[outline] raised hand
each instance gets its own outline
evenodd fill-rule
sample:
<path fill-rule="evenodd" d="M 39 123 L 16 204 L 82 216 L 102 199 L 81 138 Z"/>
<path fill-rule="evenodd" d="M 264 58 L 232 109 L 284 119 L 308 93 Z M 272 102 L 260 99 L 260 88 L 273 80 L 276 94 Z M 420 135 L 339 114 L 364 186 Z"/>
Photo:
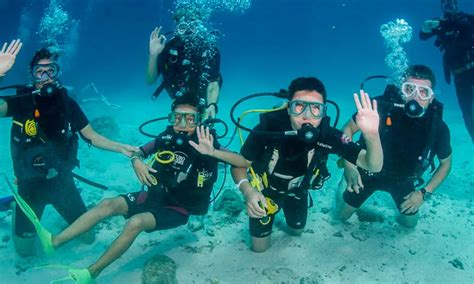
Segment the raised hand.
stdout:
<path fill-rule="evenodd" d="M 18 38 L 17 40 L 13 40 L 7 47 L 7 43 L 4 43 L 0 53 L 0 76 L 3 76 L 11 69 L 15 62 L 17 54 L 18 54 L 22 47 L 22 43 Z"/>
<path fill-rule="evenodd" d="M 158 56 L 163 50 L 165 46 L 166 38 L 165 36 L 161 34 L 161 31 L 162 27 L 160 26 L 159 28 L 157 27 L 153 30 L 150 36 L 149 47 L 149 51 L 151 56 Z"/>
<path fill-rule="evenodd" d="M 440 21 L 438 20 L 428 20 L 424 22 L 422 26 L 422 31 L 426 33 L 430 33 L 431 32 L 435 29 L 439 27 L 440 23 Z"/>
<path fill-rule="evenodd" d="M 357 108 L 356 123 L 358 127 L 364 135 L 378 134 L 379 124 L 379 115 L 377 111 L 377 104 L 376 100 L 371 100 L 368 94 L 361 90 L 360 93 L 360 101 L 358 94 L 354 92 L 354 100 Z"/>
<path fill-rule="evenodd" d="M 204 155 L 211 155 L 213 154 L 215 149 L 213 144 L 214 140 L 214 138 L 210 131 L 209 127 L 202 126 L 198 126 L 196 129 L 199 145 L 192 141 L 189 141 L 189 144 L 194 148 L 200 153 Z"/>

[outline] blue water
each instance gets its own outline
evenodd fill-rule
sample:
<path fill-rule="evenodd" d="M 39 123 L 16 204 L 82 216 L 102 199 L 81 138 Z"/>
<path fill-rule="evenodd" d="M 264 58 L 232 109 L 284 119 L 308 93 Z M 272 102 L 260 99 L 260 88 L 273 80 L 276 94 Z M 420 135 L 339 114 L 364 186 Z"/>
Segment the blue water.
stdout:
<path fill-rule="evenodd" d="M 238 12 L 218 12 L 211 17 L 212 26 L 219 30 L 222 36 L 218 43 L 222 56 L 221 67 L 224 83 L 220 98 L 220 116 L 227 120 L 230 107 L 239 98 L 252 93 L 274 91 L 287 87 L 292 79 L 301 76 L 316 76 L 325 83 L 329 98 L 339 103 L 343 111 L 340 127 L 354 110 L 351 93 L 358 90 L 361 80 L 370 75 L 391 73 L 384 61 L 386 50 L 383 39 L 379 31 L 381 25 L 399 18 L 405 19 L 414 29 L 413 38 L 405 47 L 411 64 L 425 64 L 433 69 L 437 78 L 436 95 L 446 106 L 446 115 L 453 139 L 454 152 L 460 158 L 454 161 L 456 170 L 449 179 L 453 189 L 450 196 L 463 199 L 472 198 L 472 180 L 466 180 L 465 176 L 472 177 L 472 147 L 464 127 L 455 95 L 454 86 L 444 82 L 440 53 L 431 40 L 422 41 L 417 38 L 423 20 L 441 16 L 440 6 L 437 0 L 399 0 L 395 1 L 363 0 L 254 0 L 249 10 Z M 107 97 L 123 105 L 118 121 L 125 122 L 128 116 L 150 118 L 168 113 L 170 100 L 163 93 L 158 102 L 150 103 L 150 96 L 157 86 L 146 86 L 145 81 L 149 36 L 154 27 L 162 25 L 167 32 L 174 29 L 171 13 L 173 1 L 147 0 L 138 1 L 130 0 L 63 0 L 63 5 L 71 19 L 79 21 L 77 37 L 65 61 L 61 81 L 66 85 L 80 88 L 93 81 Z M 27 66 L 34 52 L 41 47 L 37 32 L 40 20 L 49 1 L 0 0 L 0 43 L 20 37 L 24 44 L 14 67 L 3 81 L 2 85 L 28 82 Z M 1 148 L 0 171 L 12 172 L 8 155 L 8 123 L 3 121 L 0 125 Z M 468 13 L 474 13 L 473 0 L 460 0 L 459 9 Z M 383 82 L 372 82 L 367 90 L 374 96 L 381 94 Z M 142 142 L 147 139 L 124 137 L 127 141 Z M 9 228 L 2 225 L 1 232 L 7 234 Z M 102 114 L 97 112 L 87 112 L 92 117 Z M 400 281 L 393 274 L 390 282 Z M 472 262 L 465 267 L 472 270 Z M 242 228 L 248 228 L 244 221 Z M 0 253 L 7 253 L 4 248 Z"/>
<path fill-rule="evenodd" d="M 438 1 L 423 0 L 413 1 L 384 1 L 382 6 L 379 1 L 259 0 L 253 1 L 250 9 L 242 13 L 221 12 L 212 17 L 213 25 L 224 35 L 219 43 L 222 54 L 222 71 L 225 83 L 221 99 L 229 103 L 239 96 L 258 91 L 276 90 L 287 86 L 292 79 L 301 75 L 313 75 L 319 77 L 325 82 L 331 98 L 338 100 L 357 89 L 360 81 L 370 74 L 389 73 L 384 63 L 385 50 L 384 43 L 379 31 L 380 25 L 397 18 L 404 18 L 414 29 L 414 37 L 406 47 L 411 62 L 430 65 L 438 77 L 441 99 L 448 104 L 454 103 L 453 89 L 443 82 L 439 51 L 431 41 L 420 41 L 417 36 L 420 26 L 424 20 L 441 15 Z M 173 7 L 172 1 L 118 1 L 64 1 L 64 7 L 72 19 L 79 20 L 79 39 L 75 48 L 76 52 L 69 61 L 63 73 L 63 83 L 80 86 L 92 81 L 103 88 L 105 93 L 118 93 L 125 88 L 133 88 L 137 92 L 129 94 L 134 98 L 146 100 L 151 89 L 146 89 L 143 83 L 148 49 L 148 37 L 154 26 L 163 25 L 166 31 L 174 28 L 170 13 Z M 2 0 L 0 6 L 2 17 L 0 30 L 1 40 L 6 41 L 21 36 L 25 44 L 15 67 L 9 75 L 9 82 L 24 82 L 26 78 L 25 68 L 35 50 L 39 48 L 39 39 L 36 33 L 40 19 L 48 1 L 15 1 Z M 460 1 L 460 8 L 468 13 L 474 11 L 474 5 L 469 5 L 469 1 Z"/>

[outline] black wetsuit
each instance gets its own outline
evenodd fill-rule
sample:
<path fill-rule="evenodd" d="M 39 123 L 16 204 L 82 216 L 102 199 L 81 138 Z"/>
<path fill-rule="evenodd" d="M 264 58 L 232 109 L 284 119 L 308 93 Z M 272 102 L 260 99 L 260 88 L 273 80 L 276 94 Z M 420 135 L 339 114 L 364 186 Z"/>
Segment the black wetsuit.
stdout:
<path fill-rule="evenodd" d="M 266 174 L 269 185 L 264 187 L 262 194 L 272 199 L 284 213 L 287 224 L 294 229 L 302 229 L 306 225 L 308 206 L 308 189 L 289 189 L 289 183 L 294 178 L 306 175 L 310 158 L 308 153 L 314 150 L 313 154 L 318 155 L 322 153 L 335 153 L 354 163 L 355 163 L 362 148 L 357 144 L 346 139 L 342 132 L 329 126 L 326 130 L 321 132 L 317 143 L 306 143 L 293 136 L 285 138 L 265 136 L 251 132 L 241 149 L 241 153 L 245 159 L 252 161 L 252 166 L 258 175 Z M 260 123 L 253 129 L 259 131 L 285 131 L 292 130 L 287 110 L 275 111 L 261 116 Z M 259 219 L 249 217 L 250 234 L 255 237 L 265 237 L 271 234 L 273 219 L 267 224 L 262 224 Z"/>
<path fill-rule="evenodd" d="M 208 50 L 190 49 L 185 47 L 185 43 L 177 36 L 168 42 L 158 58 L 158 75 L 163 74 L 163 80 L 164 88 L 173 100 L 181 96 L 196 96 L 200 99 L 202 98 L 207 104 L 207 88 L 210 82 L 219 82 L 221 85 L 220 64 L 220 53 L 216 46 Z"/>
<path fill-rule="evenodd" d="M 430 131 L 433 131 L 430 124 L 431 118 L 434 114 L 434 108 L 432 103 L 422 118 L 411 118 L 406 115 L 403 109 L 391 107 L 383 97 L 376 97 L 379 107 L 378 109 L 380 117 L 380 135 L 384 157 L 383 167 L 381 172 L 373 174 L 359 168 L 364 188 L 359 194 L 353 192 L 345 191 L 343 195 L 345 202 L 353 207 L 358 208 L 377 190 L 382 190 L 390 193 L 399 210 L 405 196 L 415 190 L 415 183 L 422 174 L 428 165 L 423 163 L 426 157 L 422 157 L 424 151 L 430 137 Z M 452 151 L 450 143 L 450 132 L 445 122 L 440 119 L 437 122 L 436 131 L 433 138 L 432 156 L 436 155 L 440 159 L 444 159 L 450 156 Z M 390 124 L 387 126 L 387 118 L 390 111 Z M 355 114 L 351 120 L 355 121 Z"/>
<path fill-rule="evenodd" d="M 214 158 L 202 155 L 189 145 L 187 139 L 179 146 L 179 141 L 171 126 L 165 131 L 160 134 L 157 139 L 141 147 L 142 152 L 147 156 L 166 151 L 174 152 L 174 159 L 170 164 L 165 164 L 155 161 L 152 167 L 158 172 L 151 174 L 157 179 L 157 184 L 148 188 L 148 190 L 130 193 L 123 195 L 128 205 L 128 214 L 124 217 L 129 218 L 134 215 L 146 212 L 153 214 L 157 226 L 148 232 L 173 228 L 187 223 L 190 215 L 205 215 L 208 210 L 210 198 L 214 184 L 217 179 L 217 171 L 218 161 Z M 221 148 L 216 138 L 214 144 L 215 149 Z M 197 135 L 193 134 L 190 139 L 197 143 Z M 170 158 L 165 155 L 164 159 Z"/>
<path fill-rule="evenodd" d="M 11 151 L 15 175 L 17 179 L 19 195 L 25 200 L 39 218 L 42 216 L 45 206 L 49 204 L 53 205 L 63 218 L 70 224 L 86 211 L 86 207 L 73 181 L 72 169 L 78 165 L 77 154 L 77 132 L 88 125 L 89 121 L 77 103 L 67 96 L 67 89 L 61 89 L 50 98 L 31 94 L 32 88 L 28 88 L 21 91 L 15 96 L 5 98 L 8 108 L 6 116 L 13 118 L 11 133 Z M 20 237 L 30 237 L 36 234 L 34 226 L 17 206 L 14 219 L 15 234 Z"/>
<path fill-rule="evenodd" d="M 462 13 L 455 13 L 441 19 L 434 19 L 440 21 L 440 26 L 429 33 L 420 32 L 420 37 L 423 41 L 436 35 L 435 45 L 439 47 L 443 54 L 443 61 L 445 77 L 446 82 L 450 83 L 453 74 L 459 106 L 462 111 L 463 116 L 466 127 L 473 141 L 474 141 L 474 119 L 473 115 L 474 95 L 474 15 Z"/>

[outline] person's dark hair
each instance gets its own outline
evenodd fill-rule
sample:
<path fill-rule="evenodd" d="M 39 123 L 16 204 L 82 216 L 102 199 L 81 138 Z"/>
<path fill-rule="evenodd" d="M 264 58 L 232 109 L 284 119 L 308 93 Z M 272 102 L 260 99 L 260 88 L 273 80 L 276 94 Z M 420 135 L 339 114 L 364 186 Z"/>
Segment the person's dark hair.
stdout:
<path fill-rule="evenodd" d="M 32 70 L 34 66 L 37 65 L 40 60 L 45 59 L 49 59 L 53 61 L 56 61 L 58 57 L 58 55 L 54 53 L 52 53 L 49 49 L 45 48 L 42 48 L 36 52 L 33 58 L 30 63 L 30 67 Z"/>
<path fill-rule="evenodd" d="M 405 80 L 409 77 L 415 78 L 418 79 L 429 80 L 431 83 L 431 88 L 435 88 L 436 82 L 435 76 L 432 70 L 428 67 L 424 65 L 411 65 L 405 72 Z"/>
<path fill-rule="evenodd" d="M 327 95 L 326 90 L 322 82 L 318 79 L 314 77 L 301 77 L 296 79 L 295 79 L 291 82 L 289 87 L 288 90 L 289 91 L 288 98 L 290 100 L 293 98 L 295 93 L 299 91 L 315 91 L 322 95 L 324 104 L 326 100 Z"/>
<path fill-rule="evenodd" d="M 178 105 L 189 105 L 197 108 L 198 111 L 201 115 L 203 111 L 200 105 L 199 106 L 199 101 L 197 97 L 187 95 L 189 96 L 184 96 L 178 97 L 174 100 L 171 106 L 171 111 L 174 111 Z"/>

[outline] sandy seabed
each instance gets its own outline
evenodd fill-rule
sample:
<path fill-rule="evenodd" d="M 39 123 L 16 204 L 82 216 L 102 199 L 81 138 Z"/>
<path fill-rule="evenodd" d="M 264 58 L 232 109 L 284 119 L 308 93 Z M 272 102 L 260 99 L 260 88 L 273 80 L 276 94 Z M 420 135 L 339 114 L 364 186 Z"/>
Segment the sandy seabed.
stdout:
<path fill-rule="evenodd" d="M 222 211 L 211 211 L 204 229 L 193 232 L 185 226 L 176 229 L 140 235 L 128 252 L 105 270 L 97 280 L 98 283 L 140 283 L 144 264 L 151 256 L 163 254 L 173 259 L 177 265 L 177 278 L 179 283 L 427 283 L 474 283 L 473 242 L 474 238 L 473 177 L 473 148 L 457 109 L 447 109 L 445 119 L 450 127 L 454 161 L 452 173 L 429 202 L 422 205 L 419 225 L 413 230 L 403 229 L 396 221 L 396 208 L 388 194 L 380 192 L 371 197 L 364 206 L 379 221 L 363 222 L 356 215 L 344 224 L 336 222 L 332 216 L 335 194 L 342 172 L 336 168 L 335 157 L 328 162 L 333 176 L 326 184 L 323 190 L 311 192 L 315 202 L 309 213 L 308 221 L 304 234 L 299 237 L 291 237 L 284 232 L 284 220 L 278 215 L 272 237 L 272 246 L 267 252 L 259 254 L 249 251 L 248 218 L 244 211 L 235 218 L 228 216 Z M 0 212 L 0 283 L 45 283 L 66 276 L 66 270 L 58 268 L 36 268 L 46 264 L 60 264 L 79 268 L 86 267 L 96 260 L 118 234 L 125 223 L 122 217 L 114 217 L 97 226 L 97 239 L 91 246 L 74 240 L 58 250 L 52 257 L 37 256 L 24 259 L 15 254 L 11 237 L 11 211 Z M 91 207 L 102 199 L 126 192 L 139 190 L 140 186 L 126 158 L 116 154 L 103 152 L 81 143 L 80 153 L 81 167 L 77 172 L 94 180 L 108 185 L 111 189 L 103 191 L 78 183 L 86 204 Z M 157 104 L 126 102 L 121 102 L 122 110 L 112 111 L 102 107 L 86 105 L 84 109 L 91 119 L 99 115 L 108 115 L 113 117 L 121 129 L 116 138 L 121 141 L 137 145 L 147 142 L 148 138 L 141 136 L 136 129 L 141 122 L 154 117 Z M 12 177 L 11 161 L 9 154 L 9 137 L 10 119 L 1 119 L 0 124 L 0 169 Z M 43 217 L 43 224 L 53 232 L 58 232 L 67 225 L 53 209 L 48 209 Z M 0 197 L 8 194 L 9 189 L 1 182 L 0 187 Z M 229 174 L 225 187 L 229 190 L 235 190 Z M 216 185 L 216 190 L 221 184 L 222 174 Z M 160 113 L 167 113 L 167 108 Z"/>

